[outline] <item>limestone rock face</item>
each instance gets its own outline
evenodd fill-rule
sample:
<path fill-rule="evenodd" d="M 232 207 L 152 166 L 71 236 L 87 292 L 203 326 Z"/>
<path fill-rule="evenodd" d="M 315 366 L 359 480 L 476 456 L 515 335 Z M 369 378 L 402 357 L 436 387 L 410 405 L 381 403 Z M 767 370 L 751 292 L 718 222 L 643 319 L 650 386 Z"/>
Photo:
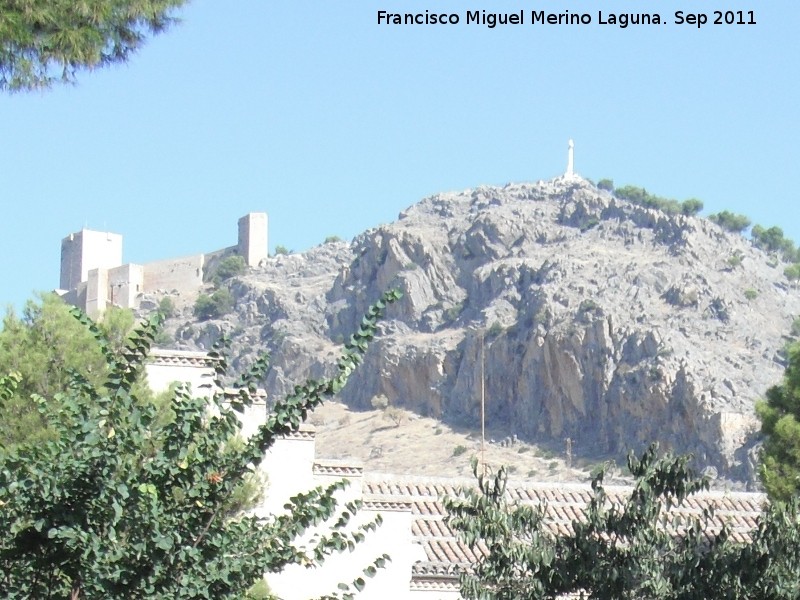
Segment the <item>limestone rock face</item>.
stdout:
<path fill-rule="evenodd" d="M 216 328 L 233 332 L 236 364 L 244 365 L 265 348 L 271 350 L 274 365 L 267 384 L 270 394 L 283 395 L 307 375 L 320 376 L 331 368 L 340 344 L 372 301 L 388 288 L 399 287 L 406 296 L 390 309 L 380 338 L 371 348 L 363 365 L 341 396 L 351 407 L 369 407 L 373 396 L 384 393 L 393 404 L 458 424 L 479 427 L 481 380 L 485 386 L 487 420 L 525 439 L 562 444 L 569 436 L 575 452 L 591 455 L 617 455 L 655 440 L 680 452 L 689 451 L 730 479 L 753 481 L 752 446 L 756 437 L 755 401 L 783 375 L 781 352 L 793 318 L 800 314 L 800 296 L 783 275 L 783 266 L 741 237 L 701 218 L 667 214 L 623 201 L 577 178 L 434 195 L 403 211 L 396 222 L 367 231 L 348 244 L 329 243 L 300 254 L 275 257 L 230 285 L 237 301 L 236 314 L 223 323 L 196 325 L 186 344 L 210 342 Z M 745 298 L 746 289 L 758 292 L 754 299 Z"/>

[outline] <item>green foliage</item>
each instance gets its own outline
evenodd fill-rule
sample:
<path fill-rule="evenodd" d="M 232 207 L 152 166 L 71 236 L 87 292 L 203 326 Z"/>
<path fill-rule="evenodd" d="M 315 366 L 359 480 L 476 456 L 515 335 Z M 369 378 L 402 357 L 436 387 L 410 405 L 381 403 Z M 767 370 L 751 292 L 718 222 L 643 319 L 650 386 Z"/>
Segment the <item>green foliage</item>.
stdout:
<path fill-rule="evenodd" d="M 484 600 L 551 599 L 568 596 L 607 599 L 647 599 L 705 600 L 710 598 L 751 599 L 796 599 L 800 591 L 800 582 L 796 575 L 800 566 L 800 518 L 797 504 L 770 507 L 759 519 L 748 544 L 735 542 L 727 525 L 718 528 L 711 508 L 678 516 L 669 511 L 709 485 L 688 467 L 689 457 L 659 456 L 653 445 L 637 460 L 632 454 L 627 462 L 636 482 L 628 496 L 610 497 L 603 486 L 604 470 L 592 480 L 592 493 L 582 518 L 574 519 L 568 527 L 558 527 L 559 534 L 547 527 L 546 506 L 510 502 L 506 490 L 507 476 L 504 468 L 492 477 L 479 474 L 477 464 L 473 463 L 479 489 L 461 489 L 456 497 L 444 499 L 449 524 L 480 559 L 460 575 L 460 590 L 463 598 Z"/>
<path fill-rule="evenodd" d="M 467 452 L 467 448 L 463 445 L 458 445 L 454 447 L 452 454 L 453 457 L 457 457 L 462 455 L 466 453 Z"/>
<path fill-rule="evenodd" d="M 234 301 L 232 294 L 227 288 L 221 288 L 213 292 L 210 296 L 206 294 L 200 294 L 195 303 L 193 311 L 195 316 L 200 320 L 206 320 L 219 318 L 229 313 L 233 309 Z"/>
<path fill-rule="evenodd" d="M 449 321 L 454 321 L 458 319 L 464 308 L 463 302 L 460 302 L 448 308 L 444 312 L 444 317 Z"/>
<path fill-rule="evenodd" d="M 35 396 L 53 397 L 67 386 L 74 370 L 81 370 L 91 382 L 99 383 L 108 372 L 102 351 L 91 334 L 71 316 L 69 307 L 55 293 L 41 294 L 39 301 L 29 300 L 18 317 L 10 308 L 5 317 L 0 335 L 0 373 L 17 373 L 20 379 L 15 392 L 4 405 L 0 420 L 0 444 L 11 446 L 23 442 L 47 438 L 51 434 L 46 421 L 36 409 Z M 98 326 L 114 349 L 121 349 L 135 321 L 131 311 L 113 307 L 106 311 Z"/>
<path fill-rule="evenodd" d="M 159 301 L 157 311 L 161 316 L 164 320 L 175 316 L 176 312 L 176 308 L 173 301 L 170 297 L 166 296 Z"/>
<path fill-rule="evenodd" d="M 661 197 L 650 193 L 643 188 L 632 185 L 627 185 L 614 190 L 614 194 L 617 198 L 621 198 L 647 208 L 654 208 L 669 214 L 673 215 L 681 213 L 681 205 L 679 201 Z"/>
<path fill-rule="evenodd" d="M 778 254 L 785 260 L 790 261 L 800 260 L 800 257 L 793 241 L 785 237 L 781 228 L 776 226 L 771 227 L 767 229 L 759 225 L 754 225 L 751 230 L 751 236 L 753 244 L 757 247 L 767 252 Z"/>
<path fill-rule="evenodd" d="M 148 36 L 162 32 L 175 21 L 172 13 L 187 0 L 94 0 L 90 2 L 79 2 L 44 0 L 29 0 L 22 2 L 3 2 L 0 18 L 0 90 L 12 91 L 48 88 L 56 82 L 74 83 L 78 72 L 125 61 L 144 44 Z"/>
<path fill-rule="evenodd" d="M 342 238 L 337 235 L 330 235 L 332 236 L 327 236 L 324 241 L 325 244 L 341 242 L 343 241 Z"/>
<path fill-rule="evenodd" d="M 385 395 L 381 394 L 373 397 L 371 401 L 372 407 L 378 410 L 381 410 L 383 418 L 394 423 L 395 427 L 399 427 L 406 419 L 406 413 L 400 408 L 391 406 L 389 400 Z"/>
<path fill-rule="evenodd" d="M 232 515 L 230 502 L 276 440 L 298 429 L 311 410 L 340 390 L 361 361 L 387 303 L 395 301 L 400 293 L 390 292 L 371 307 L 338 362 L 338 373 L 328 380 L 306 382 L 273 408 L 265 423 L 246 441 L 232 445 L 242 428 L 238 414 L 252 405 L 256 385 L 269 365 L 267 357 L 260 357 L 236 385 L 238 392 L 232 400 L 221 391 L 227 364 L 221 349 L 211 354 L 217 361 L 213 399 L 191 398 L 185 387 L 177 387 L 170 402 L 175 417 L 159 425 L 154 406 L 137 400 L 134 389 L 162 317 L 155 313 L 133 333 L 122 352 L 113 352 L 101 330 L 83 315 L 77 315 L 103 350 L 107 374 L 100 386 L 74 371 L 56 403 L 50 398 L 37 397 L 37 408 L 57 434 L 50 441 L 0 451 L 0 598 L 193 600 L 200 598 L 241 598 L 267 572 L 276 572 L 291 564 L 315 565 L 331 554 L 351 549 L 379 524 L 379 519 L 349 530 L 348 523 L 359 504 L 353 501 L 339 507 L 333 495 L 347 484 L 342 481 L 292 497 L 287 505 L 288 512 L 279 516 Z M 330 598 L 351 598 L 389 557 L 383 555 L 351 582 L 343 582 Z M 0 404 L 15 396 L 21 377 L 13 373 L 0 379 Z M 326 532 L 309 538 L 303 535 L 309 526 L 327 522 Z"/>
<path fill-rule="evenodd" d="M 215 286 L 219 286 L 223 282 L 233 277 L 239 276 L 246 272 L 247 266 L 244 258 L 239 255 L 230 255 L 220 260 L 210 277 Z"/>
<path fill-rule="evenodd" d="M 385 410 L 389 405 L 389 400 L 384 394 L 374 396 L 371 400 L 371 405 L 374 409 L 379 410 Z"/>
<path fill-rule="evenodd" d="M 726 210 L 708 216 L 709 220 L 726 230 L 735 233 L 741 233 L 751 225 L 750 219 L 744 215 L 736 214 Z"/>
<path fill-rule="evenodd" d="M 266 581 L 262 579 L 255 584 L 247 591 L 245 600 L 271 600 L 274 598 L 270 592 L 269 586 Z"/>
<path fill-rule="evenodd" d="M 800 336 L 800 317 L 798 317 L 793 320 L 791 327 L 790 332 L 792 336 L 796 337 Z"/>
<path fill-rule="evenodd" d="M 614 190 L 614 184 L 612 179 L 605 178 L 600 180 L 599 180 L 596 187 L 599 189 L 608 191 L 613 192 Z"/>
<path fill-rule="evenodd" d="M 751 301 L 755 300 L 758 296 L 759 295 L 757 290 L 751 288 L 746 290 L 745 290 L 744 294 L 745 298 L 749 301 Z"/>
<path fill-rule="evenodd" d="M 788 361 L 783 380 L 780 384 L 772 387 L 766 392 L 766 400 L 757 403 L 756 411 L 761 421 L 761 431 L 765 438 L 762 457 L 761 474 L 763 485 L 772 499 L 785 500 L 800 494 L 800 343 L 796 343 L 788 347 Z"/>
<path fill-rule="evenodd" d="M 278 255 L 286 255 L 290 254 L 290 250 L 285 246 L 281 245 L 276 245 L 274 254 L 277 256 Z"/>
<path fill-rule="evenodd" d="M 627 200 L 635 204 L 649 208 L 657 209 L 669 214 L 674 214 L 695 215 L 703 209 L 703 204 L 700 200 L 694 199 L 690 199 L 683 202 L 651 194 L 643 188 L 629 185 L 614 189 L 614 195 L 619 198 Z"/>
<path fill-rule="evenodd" d="M 728 257 L 726 263 L 730 269 L 734 269 L 738 267 L 742 264 L 743 258 L 740 254 L 736 253 Z"/>
<path fill-rule="evenodd" d="M 501 323 L 495 320 L 490 327 L 487 332 L 488 337 L 496 337 L 503 333 L 505 329 Z"/>
<path fill-rule="evenodd" d="M 796 281 L 800 280 L 800 261 L 789 266 L 784 269 L 784 275 L 791 281 Z"/>
<path fill-rule="evenodd" d="M 689 216 L 694 216 L 698 214 L 702 211 L 704 206 L 703 202 L 697 199 L 692 198 L 686 200 L 681 203 L 681 210 L 682 214 Z"/>

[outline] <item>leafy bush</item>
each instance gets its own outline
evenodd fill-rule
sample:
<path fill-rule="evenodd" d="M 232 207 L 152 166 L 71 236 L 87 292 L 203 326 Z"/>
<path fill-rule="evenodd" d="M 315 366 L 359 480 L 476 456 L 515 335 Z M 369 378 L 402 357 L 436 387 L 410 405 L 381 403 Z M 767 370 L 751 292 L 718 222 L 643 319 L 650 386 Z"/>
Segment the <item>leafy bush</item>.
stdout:
<path fill-rule="evenodd" d="M 800 261 L 784 269 L 784 273 L 787 278 L 791 281 L 795 281 L 800 280 Z"/>
<path fill-rule="evenodd" d="M 277 245 L 275 248 L 275 252 L 273 253 L 277 256 L 278 255 L 286 255 L 290 254 L 290 250 L 285 246 L 281 245 Z"/>
<path fill-rule="evenodd" d="M 703 202 L 697 199 L 692 198 L 684 201 L 681 204 L 681 210 L 682 214 L 689 216 L 693 216 L 701 212 L 704 206 Z"/>
<path fill-rule="evenodd" d="M 604 190 L 612 192 L 614 191 L 614 184 L 612 179 L 605 178 L 600 180 L 597 184 L 597 189 Z"/>
<path fill-rule="evenodd" d="M 248 269 L 244 258 L 239 255 L 232 255 L 220 260 L 211 278 L 215 285 L 217 285 L 233 277 L 241 275 Z"/>
<path fill-rule="evenodd" d="M 445 318 L 449 321 L 455 321 L 460 315 L 463 310 L 464 306 L 462 302 L 460 302 L 446 309 L 444 313 Z"/>
<path fill-rule="evenodd" d="M 616 197 L 627 200 L 635 204 L 649 208 L 657 209 L 669 214 L 678 214 L 682 212 L 682 205 L 676 200 L 661 197 L 648 192 L 643 188 L 629 185 L 615 189 L 614 194 Z"/>
<path fill-rule="evenodd" d="M 735 233 L 741 233 L 751 225 L 751 222 L 749 218 L 743 215 L 724 210 L 718 213 L 712 214 L 708 216 L 709 220 L 726 230 Z"/>
<path fill-rule="evenodd" d="M 764 508 L 744 541 L 732 532 L 730 524 L 719 525 L 722 515 L 715 515 L 713 505 L 697 510 L 693 495 L 709 488 L 708 480 L 695 474 L 688 465 L 692 457 L 656 456 L 653 446 L 638 460 L 631 455 L 627 464 L 635 480 L 629 492 L 608 493 L 604 487 L 605 468 L 593 478 L 586 507 L 575 511 L 580 515 L 552 529 L 552 512 L 540 503 L 522 502 L 507 491 L 507 471 L 501 467 L 495 474 L 479 474 L 476 461 L 473 466 L 479 489 L 465 487 L 443 500 L 448 525 L 478 558 L 460 577 L 460 597 L 472 600 L 528 599 L 577 597 L 611 599 L 652 598 L 694 600 L 717 598 L 797 600 L 800 562 L 800 517 L 797 498 L 787 505 L 777 502 Z M 671 509 L 681 505 L 683 514 Z"/>
<path fill-rule="evenodd" d="M 371 405 L 374 409 L 379 410 L 384 410 L 389 407 L 389 402 L 388 397 L 382 394 L 374 396 L 371 400 Z"/>
<path fill-rule="evenodd" d="M 200 320 L 207 320 L 221 317 L 229 313 L 233 309 L 234 301 L 232 294 L 227 288 L 223 288 L 214 291 L 212 295 L 200 294 L 195 303 L 194 308 L 194 315 Z"/>
<path fill-rule="evenodd" d="M 327 236 L 324 241 L 325 244 L 341 242 L 342 240 L 343 242 L 342 238 L 337 235 L 330 235 L 332 236 Z"/>
<path fill-rule="evenodd" d="M 462 455 L 466 453 L 467 452 L 467 448 L 465 446 L 461 445 L 457 445 L 453 450 L 452 455 L 453 457 L 457 457 Z"/>
<path fill-rule="evenodd" d="M 733 254 L 728 258 L 726 262 L 729 268 L 734 269 L 742 264 L 743 257 L 739 254 Z"/>
<path fill-rule="evenodd" d="M 504 329 L 503 325 L 499 321 L 494 321 L 490 327 L 487 333 L 489 337 L 494 337 L 498 336 L 503 333 Z"/>
<path fill-rule="evenodd" d="M 751 236 L 753 244 L 757 247 L 767 252 L 779 254 L 784 260 L 791 261 L 800 258 L 793 242 L 789 239 L 785 237 L 781 228 L 776 226 L 771 227 L 767 229 L 759 225 L 754 225 L 751 231 Z"/>
<path fill-rule="evenodd" d="M 749 301 L 755 300 L 758 296 L 758 292 L 754 289 L 750 288 L 752 289 L 749 289 L 745 290 L 744 294 L 745 298 Z"/>
<path fill-rule="evenodd" d="M 166 296 L 159 301 L 157 310 L 158 314 L 164 319 L 172 318 L 176 313 L 176 309 L 174 303 L 170 297 Z"/>

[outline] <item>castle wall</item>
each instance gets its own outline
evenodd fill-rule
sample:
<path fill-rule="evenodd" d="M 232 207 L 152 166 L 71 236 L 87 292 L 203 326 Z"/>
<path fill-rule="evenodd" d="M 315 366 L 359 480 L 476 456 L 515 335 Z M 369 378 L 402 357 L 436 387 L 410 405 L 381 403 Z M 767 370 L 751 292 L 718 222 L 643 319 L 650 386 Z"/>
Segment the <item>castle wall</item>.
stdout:
<path fill-rule="evenodd" d="M 257 267 L 261 261 L 268 257 L 268 218 L 266 213 L 250 213 L 239 219 L 238 224 L 238 253 L 244 258 L 247 265 L 251 267 Z"/>
<path fill-rule="evenodd" d="M 108 269 L 102 268 L 98 268 L 89 270 L 86 290 L 85 311 L 90 317 L 95 318 L 103 313 L 108 303 L 108 293 L 109 289 L 108 280 Z"/>
<path fill-rule="evenodd" d="M 203 269 L 206 257 L 202 254 L 190 256 L 148 263 L 143 266 L 143 290 L 147 292 L 155 292 L 159 290 L 171 291 L 176 290 L 181 293 L 195 292 L 203 286 Z"/>
<path fill-rule="evenodd" d="M 144 290 L 144 269 L 141 265 L 131 264 L 129 263 L 116 268 L 109 270 L 108 280 L 109 290 L 109 298 L 110 304 L 126 308 L 134 308 L 138 306 L 138 297 Z"/>
<path fill-rule="evenodd" d="M 60 288 L 67 290 L 75 289 L 80 283 L 88 280 L 90 270 L 102 268 L 113 268 L 122 265 L 122 236 L 118 234 L 83 229 L 64 238 L 61 244 Z"/>

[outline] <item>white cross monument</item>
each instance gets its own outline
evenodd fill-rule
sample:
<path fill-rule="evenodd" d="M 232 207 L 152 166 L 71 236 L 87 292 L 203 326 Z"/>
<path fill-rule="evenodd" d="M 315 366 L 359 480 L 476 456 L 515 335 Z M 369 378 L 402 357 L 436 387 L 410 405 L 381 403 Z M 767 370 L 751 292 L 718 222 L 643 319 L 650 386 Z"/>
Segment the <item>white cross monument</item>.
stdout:
<path fill-rule="evenodd" d="M 574 143 L 572 139 L 569 139 L 568 144 L 568 159 L 567 168 L 565 173 L 565 177 L 570 178 L 574 176 Z"/>

